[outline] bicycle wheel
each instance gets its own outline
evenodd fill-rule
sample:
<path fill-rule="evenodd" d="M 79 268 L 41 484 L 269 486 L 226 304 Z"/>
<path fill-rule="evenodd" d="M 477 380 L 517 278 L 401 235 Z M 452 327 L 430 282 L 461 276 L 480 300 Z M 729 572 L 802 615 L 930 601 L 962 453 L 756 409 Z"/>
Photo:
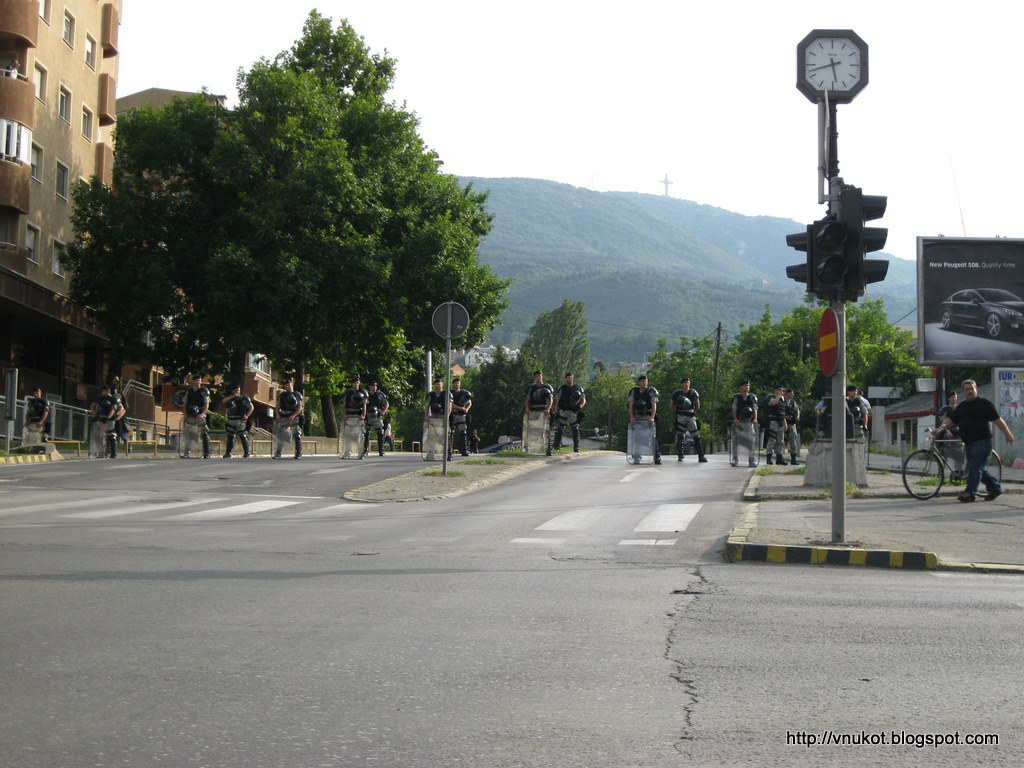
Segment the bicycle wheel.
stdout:
<path fill-rule="evenodd" d="M 996 451 L 992 450 L 989 455 L 988 459 L 986 463 L 986 468 L 989 472 L 991 474 L 996 477 L 997 481 L 1001 484 L 1002 480 L 1002 464 L 1001 459 Z"/>
<path fill-rule="evenodd" d="M 929 499 L 938 493 L 944 481 L 944 471 L 942 462 L 933 451 L 921 449 L 914 452 L 909 456 L 903 466 L 902 477 L 905 488 L 913 496 L 919 499 Z"/>

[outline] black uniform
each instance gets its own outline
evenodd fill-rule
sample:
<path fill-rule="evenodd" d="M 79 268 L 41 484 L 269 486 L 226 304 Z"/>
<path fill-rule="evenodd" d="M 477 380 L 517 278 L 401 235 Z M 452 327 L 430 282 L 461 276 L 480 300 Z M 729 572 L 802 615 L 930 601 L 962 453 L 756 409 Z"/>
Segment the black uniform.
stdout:
<path fill-rule="evenodd" d="M 300 392 L 284 390 L 278 395 L 276 409 L 279 416 L 286 420 L 301 409 L 303 401 L 303 396 Z M 294 436 L 295 458 L 302 457 L 302 419 L 301 415 L 294 420 Z M 275 447 L 275 457 L 280 458 L 280 453 Z"/>
<path fill-rule="evenodd" d="M 226 445 L 225 458 L 229 458 L 233 449 L 234 438 L 236 434 L 242 446 L 245 458 L 250 457 L 250 447 L 247 433 L 250 427 L 249 422 L 246 417 L 252 406 L 251 400 L 247 395 L 239 394 L 226 401 L 225 405 L 227 418 L 226 429 Z"/>
<path fill-rule="evenodd" d="M 94 414 L 95 412 L 94 421 L 98 422 L 105 425 L 113 421 L 116 415 L 118 408 L 118 400 L 111 394 L 100 394 L 92 403 Z M 115 430 L 107 432 L 105 438 L 107 449 L 111 458 L 116 458 L 116 442 L 117 438 Z"/>
<path fill-rule="evenodd" d="M 210 399 L 210 393 L 207 387 L 202 386 L 197 389 L 190 388 L 186 390 L 185 407 L 185 414 L 189 417 L 195 417 L 207 410 Z M 200 433 L 203 450 L 203 458 L 210 458 L 210 443 L 209 428 L 205 417 L 200 424 Z"/>
<path fill-rule="evenodd" d="M 464 412 L 456 412 L 453 407 L 451 414 L 452 439 L 449 450 L 455 450 L 457 441 L 461 455 L 469 456 L 468 443 L 468 434 L 469 414 Z M 468 390 L 460 389 L 451 391 L 452 404 L 461 408 L 468 407 L 472 401 L 472 395 Z"/>
<path fill-rule="evenodd" d="M 568 425 L 572 435 L 574 451 L 578 452 L 580 443 L 579 425 L 585 415 L 580 406 L 585 397 L 585 390 L 578 384 L 562 384 L 555 397 L 556 419 L 554 434 L 554 447 L 556 451 L 561 445 L 563 426 Z"/>
<path fill-rule="evenodd" d="M 783 465 L 786 463 L 782 455 L 786 433 L 784 429 L 786 408 L 783 396 L 780 393 L 777 397 L 773 395 L 766 400 L 766 410 L 768 421 L 766 448 L 766 464 L 772 464 L 772 457 L 774 453 L 777 464 Z"/>
<path fill-rule="evenodd" d="M 39 422 L 46 417 L 50 409 L 50 405 L 46 398 L 30 396 L 26 400 L 26 410 L 25 421 L 26 425 L 31 424 L 38 424 L 42 429 L 43 435 L 48 434 L 50 422 L 48 420 L 41 424 Z"/>
<path fill-rule="evenodd" d="M 653 455 L 655 464 L 661 464 L 660 449 L 657 438 L 657 416 L 653 406 L 658 402 L 659 394 L 657 389 L 651 386 L 644 389 L 639 386 L 634 386 L 630 393 L 627 402 L 633 402 L 633 416 L 637 419 L 647 419 L 651 413 L 655 412 L 654 425 L 655 437 L 653 441 Z"/>
<path fill-rule="evenodd" d="M 529 386 L 527 394 L 527 399 L 531 413 L 549 411 L 552 405 L 554 392 L 553 388 L 550 384 L 544 383 L 539 384 L 535 383 Z M 548 423 L 548 430 L 546 454 L 550 456 L 552 452 L 551 440 L 553 431 Z"/>
<path fill-rule="evenodd" d="M 450 399 L 450 393 L 446 391 L 431 390 L 428 394 L 427 401 L 430 418 L 443 418 L 445 413 L 446 405 L 446 401 Z"/>
<path fill-rule="evenodd" d="M 364 454 L 369 451 L 370 432 L 371 428 L 376 432 L 378 444 L 378 452 L 380 456 L 384 456 L 384 446 L 385 442 L 383 414 L 388 405 L 388 400 L 385 394 L 378 389 L 375 393 L 366 393 L 367 410 L 366 415 L 366 426 L 363 450 Z"/>
<path fill-rule="evenodd" d="M 787 424 L 785 442 L 789 447 L 790 459 L 790 463 L 796 465 L 798 462 L 798 457 L 800 442 L 799 428 L 800 410 L 798 405 L 795 399 L 784 400 L 784 412 Z"/>
<path fill-rule="evenodd" d="M 694 447 L 701 462 L 706 461 L 700 430 L 700 425 L 696 414 L 699 410 L 699 394 L 692 386 L 689 390 L 678 389 L 673 393 L 671 401 L 675 408 L 676 450 L 678 458 L 682 461 L 687 434 L 691 435 Z"/>

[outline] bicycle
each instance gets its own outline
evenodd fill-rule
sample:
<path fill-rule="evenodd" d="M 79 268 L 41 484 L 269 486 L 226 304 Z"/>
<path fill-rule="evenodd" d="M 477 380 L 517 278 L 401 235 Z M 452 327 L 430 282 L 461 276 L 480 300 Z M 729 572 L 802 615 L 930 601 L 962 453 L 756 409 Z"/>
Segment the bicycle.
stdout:
<path fill-rule="evenodd" d="M 913 451 L 907 458 L 902 467 L 902 478 L 905 488 L 912 496 L 923 500 L 931 498 L 938 494 L 948 475 L 950 483 L 963 482 L 966 477 L 966 473 L 962 466 L 963 459 L 962 444 L 960 440 L 937 440 L 933 438 L 928 447 Z M 987 470 L 1001 482 L 1002 478 L 1002 462 L 997 452 L 992 450 L 986 464 Z M 961 446 L 961 456 L 955 469 L 949 459 L 940 448 L 945 444 Z M 925 428 L 926 435 L 931 436 L 931 429 Z"/>

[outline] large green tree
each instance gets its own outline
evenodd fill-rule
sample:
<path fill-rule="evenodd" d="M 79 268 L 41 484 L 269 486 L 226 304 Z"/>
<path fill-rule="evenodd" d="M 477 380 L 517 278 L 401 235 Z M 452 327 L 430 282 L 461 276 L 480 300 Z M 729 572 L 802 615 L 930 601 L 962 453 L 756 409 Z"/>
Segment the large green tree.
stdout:
<path fill-rule="evenodd" d="M 586 372 L 590 357 L 588 331 L 584 302 L 565 300 L 554 310 L 540 314 L 527 334 L 522 348 L 537 360 L 549 381 L 557 388 L 565 372 L 573 372 L 582 380 Z"/>
<path fill-rule="evenodd" d="M 394 61 L 372 53 L 346 21 L 333 28 L 329 20 L 312 11 L 294 48 L 239 75 L 239 107 L 227 112 L 204 94 L 162 108 L 135 110 L 118 121 L 115 184 L 109 189 L 94 181 L 76 190 L 73 216 L 76 236 L 68 251 L 73 297 L 94 309 L 115 344 L 131 356 L 145 355 L 176 375 L 191 370 L 239 375 L 246 350 L 269 354 L 276 367 L 312 375 L 313 388 L 327 398 L 341 389 L 348 372 L 380 375 L 397 399 L 409 391 L 413 356 L 442 344 L 430 326 L 431 311 L 443 301 L 456 300 L 468 309 L 472 324 L 462 340 L 470 345 L 481 341 L 504 309 L 506 284 L 478 262 L 476 249 L 491 227 L 483 196 L 441 172 L 439 158 L 420 140 L 416 116 L 386 101 L 394 74 Z"/>

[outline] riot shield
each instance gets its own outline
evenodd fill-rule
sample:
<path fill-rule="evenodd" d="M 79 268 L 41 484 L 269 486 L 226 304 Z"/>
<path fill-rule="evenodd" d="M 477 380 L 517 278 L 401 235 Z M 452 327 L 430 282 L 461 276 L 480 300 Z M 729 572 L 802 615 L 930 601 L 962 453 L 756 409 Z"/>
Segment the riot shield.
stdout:
<path fill-rule="evenodd" d="M 205 416 L 192 415 L 184 417 L 179 438 L 179 454 L 181 458 L 199 457 L 203 455 L 201 440 L 202 429 L 205 428 Z"/>
<path fill-rule="evenodd" d="M 280 459 L 283 453 L 292 451 L 294 444 L 294 431 L 297 425 L 295 421 L 290 422 L 286 419 L 282 419 L 274 425 L 274 449 L 272 453 L 272 458 L 276 459 Z"/>
<path fill-rule="evenodd" d="M 114 427 L 114 422 L 105 419 L 101 420 L 98 419 L 93 421 L 90 430 L 89 453 L 89 458 L 106 458 L 108 449 L 108 436 Z"/>
<path fill-rule="evenodd" d="M 437 417 L 424 422 L 423 429 L 422 452 L 422 456 L 425 461 L 442 461 L 444 454 L 444 443 L 445 435 L 443 418 Z"/>
<path fill-rule="evenodd" d="M 731 435 L 731 448 L 730 463 L 733 467 L 740 465 L 741 461 L 746 458 L 748 467 L 756 467 L 760 460 L 760 425 L 755 422 L 741 422 L 732 424 Z"/>
<path fill-rule="evenodd" d="M 543 454 L 547 452 L 549 445 L 549 417 L 542 411 L 531 411 L 523 417 L 523 429 L 522 448 L 524 452 L 535 454 Z"/>
<path fill-rule="evenodd" d="M 43 425 L 35 423 L 26 423 L 24 427 L 22 435 L 22 446 L 29 446 L 41 444 L 43 441 Z"/>
<path fill-rule="evenodd" d="M 349 416 L 344 419 L 342 430 L 339 458 L 346 459 L 363 459 L 363 442 L 365 421 L 357 416 Z"/>
<path fill-rule="evenodd" d="M 632 464 L 644 464 L 653 463 L 655 458 L 656 439 L 656 425 L 644 419 L 629 425 L 627 439 L 627 461 Z"/>

